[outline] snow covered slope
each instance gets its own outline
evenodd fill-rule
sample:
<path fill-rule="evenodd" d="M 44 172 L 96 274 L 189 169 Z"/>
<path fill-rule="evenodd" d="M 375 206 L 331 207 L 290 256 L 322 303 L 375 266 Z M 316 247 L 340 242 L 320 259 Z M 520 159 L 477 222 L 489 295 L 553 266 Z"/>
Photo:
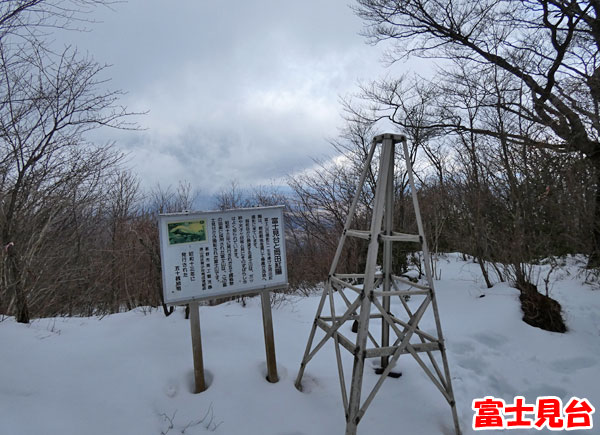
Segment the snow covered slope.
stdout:
<path fill-rule="evenodd" d="M 11 317 L 0 322 L 0 435 L 146 435 L 157 434 L 298 435 L 343 434 L 345 425 L 332 343 L 327 344 L 309 364 L 304 379 L 304 392 L 297 391 L 293 385 L 318 302 L 318 296 L 291 298 L 273 310 L 276 345 L 280 382 L 274 385 L 267 382 L 259 298 L 251 299 L 246 307 L 234 302 L 214 307 L 200 307 L 205 366 L 211 387 L 199 395 L 190 394 L 193 382 L 190 331 L 181 309 L 167 319 L 160 311 L 137 310 L 101 318 L 63 318 L 35 320 L 31 325 L 16 324 Z M 511 402 L 517 394 L 534 403 L 537 396 L 556 395 L 565 402 L 573 396 L 586 398 L 600 410 L 600 291 L 580 282 L 574 264 L 556 272 L 551 295 L 561 303 L 569 330 L 566 334 L 550 333 L 522 323 L 517 291 L 504 283 L 485 290 L 476 265 L 461 261 L 458 255 L 449 255 L 438 262 L 442 280 L 435 282 L 462 430 L 466 434 L 473 433 L 471 400 L 491 395 Z M 403 377 L 386 381 L 359 426 L 360 434 L 453 434 L 450 407 L 410 356 L 404 356 L 398 361 Z M 345 369 L 350 374 L 353 358 L 344 351 Z M 374 383 L 378 375 L 366 370 L 366 383 Z M 433 326 L 432 319 L 424 319 L 420 326 L 426 330 Z M 539 433 L 534 430 L 514 430 L 509 433 Z M 581 433 L 600 433 L 600 421 L 594 430 Z"/>

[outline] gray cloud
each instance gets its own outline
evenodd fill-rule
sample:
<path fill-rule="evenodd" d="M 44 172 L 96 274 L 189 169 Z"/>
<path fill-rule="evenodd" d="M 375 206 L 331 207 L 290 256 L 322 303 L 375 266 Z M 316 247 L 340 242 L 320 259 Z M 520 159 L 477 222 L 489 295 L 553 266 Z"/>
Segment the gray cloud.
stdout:
<path fill-rule="evenodd" d="M 362 24 L 344 1 L 286 1 L 266 0 L 221 2 L 204 0 L 131 0 L 124 4 L 117 4 L 115 11 L 105 10 L 97 11 L 99 22 L 87 33 L 65 36 L 99 60 L 113 65 L 109 71 L 112 86 L 129 91 L 123 101 L 130 109 L 150 111 L 138 121 L 147 130 L 140 132 L 101 132 L 107 139 L 114 138 L 120 147 L 129 153 L 131 164 L 147 186 L 159 183 L 167 185 L 186 179 L 205 192 L 217 191 L 234 179 L 244 185 L 263 183 L 312 166 L 312 158 L 331 152 L 327 139 L 335 136 L 341 124 L 339 96 L 355 91 L 357 79 L 374 78 L 381 73 L 380 50 L 366 45 L 359 34 Z"/>

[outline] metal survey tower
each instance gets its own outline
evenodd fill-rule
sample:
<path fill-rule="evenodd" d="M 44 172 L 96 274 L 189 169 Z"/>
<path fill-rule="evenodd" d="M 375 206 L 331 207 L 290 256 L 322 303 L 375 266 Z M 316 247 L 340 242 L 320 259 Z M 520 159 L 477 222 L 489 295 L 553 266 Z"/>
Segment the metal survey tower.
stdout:
<path fill-rule="evenodd" d="M 346 420 L 346 435 L 355 435 L 360 421 L 379 390 L 402 354 L 410 354 L 425 372 L 450 405 L 456 434 L 460 435 L 460 430 L 434 287 L 430 257 L 423 228 L 406 137 L 394 134 L 383 134 L 374 137 L 359 182 L 330 270 L 329 274 L 318 308 L 295 384 L 298 389 L 302 388 L 302 378 L 307 365 L 317 352 L 331 339 L 334 343 L 338 371 Z M 416 235 L 393 231 L 395 147 L 400 142 L 403 148 L 418 231 Z M 396 242 L 410 242 L 420 245 L 424 257 L 425 282 L 417 283 L 392 273 L 392 245 Z M 370 228 L 366 230 L 351 229 L 358 203 L 378 145 L 380 145 L 379 164 Z M 364 273 L 336 273 L 338 263 L 347 237 L 357 237 L 368 241 L 366 264 Z M 363 401 L 362 399 L 365 361 L 370 358 L 379 358 L 381 365 L 377 372 L 381 376 Z M 341 347 L 354 354 L 354 360 L 349 394 L 341 356 Z M 425 313 L 433 311 L 436 334 L 428 333 L 419 328 L 419 324 Z M 343 335 L 343 324 L 357 321 L 358 327 L 356 339 L 352 340 Z M 336 315 L 334 292 L 339 292 L 346 310 L 343 315 Z M 375 338 L 372 320 L 381 326 L 380 342 Z M 325 335 L 313 346 L 317 329 L 324 331 Z M 382 264 L 377 268 L 379 245 L 383 245 Z M 397 297 L 399 301 L 394 307 L 400 313 L 391 313 L 391 300 Z M 329 314 L 323 312 L 327 300 L 329 304 Z M 437 357 L 441 355 L 441 367 Z"/>

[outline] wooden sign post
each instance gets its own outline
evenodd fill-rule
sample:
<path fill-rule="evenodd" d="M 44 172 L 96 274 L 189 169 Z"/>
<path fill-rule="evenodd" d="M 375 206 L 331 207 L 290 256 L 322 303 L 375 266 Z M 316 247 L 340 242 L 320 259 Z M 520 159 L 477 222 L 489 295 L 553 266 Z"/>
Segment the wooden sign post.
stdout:
<path fill-rule="evenodd" d="M 190 322 L 194 369 L 195 388 L 194 393 L 201 393 L 207 389 L 204 373 L 203 355 L 202 353 L 201 334 L 199 312 L 199 306 L 198 302 L 192 302 L 189 304 L 190 316 L 189 315 Z"/>
<path fill-rule="evenodd" d="M 274 383 L 278 381 L 271 308 L 269 291 L 288 287 L 287 276 L 283 206 L 207 212 L 167 214 L 159 215 L 159 231 L 164 301 L 171 305 L 189 304 L 196 394 L 207 389 L 204 373 L 198 302 L 207 300 L 252 293 L 261 293 L 261 299 L 267 367 L 267 381 Z"/>
<path fill-rule="evenodd" d="M 270 301 L 270 295 L 268 291 L 263 291 L 261 294 L 261 301 L 263 322 L 267 367 L 267 380 L 272 383 L 278 382 L 278 378 L 276 360 L 273 329 L 272 316 Z"/>

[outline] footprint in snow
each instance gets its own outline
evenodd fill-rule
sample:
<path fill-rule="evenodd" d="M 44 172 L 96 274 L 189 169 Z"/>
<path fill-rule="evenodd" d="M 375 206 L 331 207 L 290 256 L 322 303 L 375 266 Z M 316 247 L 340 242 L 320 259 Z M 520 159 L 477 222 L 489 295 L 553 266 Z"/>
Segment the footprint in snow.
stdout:
<path fill-rule="evenodd" d="M 473 338 L 480 343 L 486 345 L 490 347 L 496 348 L 508 342 L 508 340 L 506 337 L 499 334 L 489 333 L 477 333 L 473 334 Z"/>
<path fill-rule="evenodd" d="M 170 398 L 172 398 L 176 396 L 178 392 L 178 388 L 177 385 L 173 384 L 169 384 L 165 386 L 163 390 L 166 396 Z"/>
<path fill-rule="evenodd" d="M 550 363 L 550 367 L 556 372 L 568 374 L 573 372 L 577 370 L 589 368 L 597 365 L 597 360 L 587 357 L 575 357 L 573 358 L 569 358 L 557 360 Z"/>

